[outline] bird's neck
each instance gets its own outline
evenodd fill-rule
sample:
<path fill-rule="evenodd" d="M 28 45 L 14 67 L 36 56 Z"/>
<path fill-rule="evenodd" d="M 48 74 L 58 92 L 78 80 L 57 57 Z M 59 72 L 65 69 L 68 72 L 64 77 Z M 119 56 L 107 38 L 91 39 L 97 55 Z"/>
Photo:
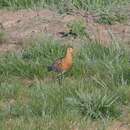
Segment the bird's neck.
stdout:
<path fill-rule="evenodd" d="M 72 54 L 68 53 L 67 53 L 65 57 L 65 60 L 69 62 L 72 62 L 72 58 L 73 58 Z"/>

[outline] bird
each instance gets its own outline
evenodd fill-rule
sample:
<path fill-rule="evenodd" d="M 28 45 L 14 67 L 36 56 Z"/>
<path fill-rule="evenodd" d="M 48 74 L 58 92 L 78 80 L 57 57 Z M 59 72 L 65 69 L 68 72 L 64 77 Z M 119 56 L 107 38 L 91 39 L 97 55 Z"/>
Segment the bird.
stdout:
<path fill-rule="evenodd" d="M 64 57 L 60 58 L 55 60 L 52 65 L 48 66 L 48 70 L 49 72 L 52 71 L 58 73 L 58 76 L 59 84 L 63 83 L 62 82 L 63 77 L 64 73 L 71 69 L 71 68 L 73 64 L 73 55 L 74 51 L 73 47 L 68 47 L 66 53 Z"/>

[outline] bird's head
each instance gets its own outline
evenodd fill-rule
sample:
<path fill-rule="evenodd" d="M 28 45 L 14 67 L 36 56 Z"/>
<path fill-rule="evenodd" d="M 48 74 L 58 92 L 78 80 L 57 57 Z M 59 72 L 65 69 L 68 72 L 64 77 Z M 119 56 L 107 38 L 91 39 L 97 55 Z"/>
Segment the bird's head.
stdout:
<path fill-rule="evenodd" d="M 68 47 L 70 48 L 67 48 L 67 54 L 72 54 L 73 56 L 74 50 L 72 47 Z"/>

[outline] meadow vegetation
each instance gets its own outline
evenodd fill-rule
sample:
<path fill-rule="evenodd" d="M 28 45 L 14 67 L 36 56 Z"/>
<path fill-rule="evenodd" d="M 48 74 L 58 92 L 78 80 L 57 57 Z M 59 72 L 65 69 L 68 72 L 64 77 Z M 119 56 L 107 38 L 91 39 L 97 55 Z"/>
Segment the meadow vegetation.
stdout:
<path fill-rule="evenodd" d="M 56 59 L 62 57 L 65 53 L 66 49 L 69 45 L 62 44 L 62 41 L 55 40 L 52 38 L 47 38 L 35 40 L 28 46 L 18 51 L 0 54 L 0 130 L 6 130 L 73 130 L 74 127 L 79 128 L 78 130 L 86 130 L 92 127 L 95 122 L 96 124 L 96 130 L 106 130 L 108 120 L 117 120 L 122 118 L 124 112 L 123 109 L 129 107 L 130 103 L 130 61 L 129 63 L 130 55 L 130 49 L 115 41 L 108 47 L 103 46 L 97 42 L 88 41 L 88 34 L 86 30 L 86 26 L 82 21 L 78 21 L 68 24 L 70 36 L 81 39 L 86 38 L 79 43 L 81 47 L 75 48 L 73 68 L 65 74 L 65 78 L 60 86 L 56 80 L 56 73 L 47 71 L 47 66 L 51 64 Z M 126 15 L 114 13 L 110 14 L 109 10 L 113 9 L 115 5 L 121 6 L 129 2 L 128 0 L 56 0 L 0 0 L 0 8 L 12 9 L 45 8 L 57 9 L 61 13 L 65 13 L 74 10 L 90 10 L 99 12 L 100 17 L 96 22 L 103 24 L 107 24 L 111 25 L 117 22 L 124 23 L 128 20 Z M 0 31 L 0 43 L 3 43 L 4 34 Z M 129 109 L 127 113 L 130 113 Z"/>
<path fill-rule="evenodd" d="M 72 125 L 71 122 L 84 122 L 82 125 L 85 127 L 86 123 L 85 124 L 84 120 L 99 120 L 115 119 L 119 118 L 123 114 L 121 107 L 125 105 L 129 105 L 130 99 L 129 94 L 130 90 L 129 83 L 130 83 L 129 74 L 130 69 L 129 58 L 130 55 L 129 50 L 122 46 L 117 43 L 113 43 L 110 47 L 107 48 L 97 43 L 89 43 L 83 42 L 80 48 L 76 52 L 74 58 L 74 64 L 72 70 L 66 74 L 62 85 L 60 86 L 56 80 L 56 74 L 47 72 L 47 66 L 52 63 L 55 59 L 64 55 L 67 45 L 59 44 L 59 41 L 51 39 L 40 40 L 35 42 L 30 46 L 19 52 L 12 53 L 1 55 L 0 62 L 0 75 L 1 79 L 0 90 L 0 104 L 1 108 L 0 111 L 1 129 L 6 127 L 6 124 L 10 118 L 11 127 L 16 129 L 20 127 L 22 129 L 34 129 L 38 125 L 39 129 L 49 130 L 50 128 L 53 130 L 62 128 L 63 130 L 70 127 Z M 34 122 L 40 121 L 36 126 L 36 124 L 30 125 Z M 53 123 L 50 127 L 46 124 Z M 58 121 L 62 124 L 54 124 Z M 29 124 L 26 123 L 25 120 L 27 120 Z M 29 80 L 32 83 L 28 83 Z M 24 123 L 24 127 L 22 126 Z"/>
<path fill-rule="evenodd" d="M 5 7 L 17 9 L 28 8 L 33 8 L 40 7 L 44 8 L 46 7 L 50 7 L 54 9 L 59 9 L 60 12 L 69 11 L 73 9 L 80 9 L 87 10 L 92 9 L 96 10 L 105 9 L 109 9 L 111 7 L 117 5 L 115 6 L 125 4 L 129 2 L 128 0 L 122 0 L 124 1 L 120 0 L 92 0 L 94 1 L 88 0 L 21 0 L 23 1 L 19 0 L 1 0 L 0 3 L 0 7 Z"/>

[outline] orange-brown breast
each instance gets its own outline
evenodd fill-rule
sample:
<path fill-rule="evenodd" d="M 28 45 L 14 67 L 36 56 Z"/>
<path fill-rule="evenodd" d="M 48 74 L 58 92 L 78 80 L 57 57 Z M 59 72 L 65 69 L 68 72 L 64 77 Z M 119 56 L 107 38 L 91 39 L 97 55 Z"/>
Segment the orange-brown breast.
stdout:
<path fill-rule="evenodd" d="M 71 52 L 67 52 L 64 58 L 59 59 L 55 61 L 52 65 L 52 66 L 49 67 L 49 69 L 54 71 L 57 72 L 63 72 L 69 70 L 72 66 L 72 61 L 73 57 Z"/>
<path fill-rule="evenodd" d="M 70 69 L 72 66 L 72 59 L 70 59 L 64 58 L 62 61 L 61 66 L 59 66 L 63 69 L 62 70 L 66 71 Z"/>

